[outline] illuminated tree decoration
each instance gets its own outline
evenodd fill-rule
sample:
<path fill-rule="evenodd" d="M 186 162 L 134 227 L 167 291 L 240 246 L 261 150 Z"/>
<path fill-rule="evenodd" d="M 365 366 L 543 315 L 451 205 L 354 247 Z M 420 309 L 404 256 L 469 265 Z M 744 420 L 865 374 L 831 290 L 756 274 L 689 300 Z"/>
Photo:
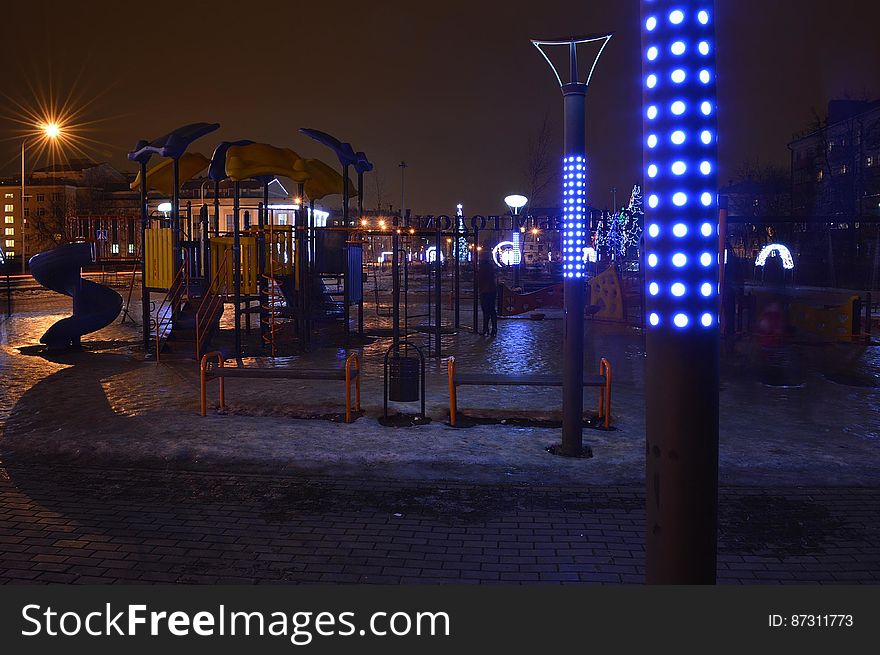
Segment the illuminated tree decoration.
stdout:
<path fill-rule="evenodd" d="M 646 280 L 648 325 L 653 330 L 718 329 L 717 189 L 716 100 L 714 58 L 713 4 L 696 0 L 687 3 L 645 3 L 646 7 L 656 7 L 656 13 L 648 9 L 644 18 L 644 56 L 645 194 L 648 208 L 646 218 Z"/>
<path fill-rule="evenodd" d="M 641 188 L 636 184 L 633 188 L 629 204 L 627 207 L 613 213 L 603 214 L 596 232 L 596 240 L 601 249 L 612 259 L 625 258 L 632 247 L 638 246 L 642 230 L 643 211 L 641 205 Z"/>
<path fill-rule="evenodd" d="M 642 207 L 642 202 L 641 189 L 639 185 L 634 185 L 631 194 L 630 202 L 626 211 L 627 217 L 624 233 L 624 248 L 628 249 L 632 247 L 638 246 L 641 237 L 644 213 Z"/>
<path fill-rule="evenodd" d="M 457 229 L 460 235 L 458 239 L 458 258 L 460 262 L 465 262 L 470 260 L 470 254 L 468 242 L 466 235 L 467 231 L 464 221 L 463 208 L 463 204 L 459 203 L 456 208 L 456 215 Z"/>

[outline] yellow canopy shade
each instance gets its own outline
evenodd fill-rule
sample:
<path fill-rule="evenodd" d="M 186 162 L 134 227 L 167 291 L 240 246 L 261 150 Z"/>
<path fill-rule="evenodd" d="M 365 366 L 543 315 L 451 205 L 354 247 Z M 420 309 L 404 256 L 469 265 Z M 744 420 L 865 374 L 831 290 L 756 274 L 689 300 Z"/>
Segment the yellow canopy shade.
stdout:
<path fill-rule="evenodd" d="M 240 146 L 229 146 L 226 157 L 226 172 L 232 180 L 239 181 L 260 176 L 281 176 L 289 178 L 298 183 L 302 183 L 305 179 L 304 174 L 295 168 L 296 162 L 300 160 L 300 155 L 288 148 L 280 148 L 266 144 L 259 143 Z"/>
<path fill-rule="evenodd" d="M 173 159 L 168 158 L 162 161 L 147 171 L 147 190 L 154 189 L 166 196 L 172 196 L 174 192 L 173 185 Z M 179 182 L 182 184 L 206 168 L 211 161 L 200 153 L 185 152 L 179 159 Z M 141 188 L 140 171 L 129 187 L 134 190 Z"/>
<path fill-rule="evenodd" d="M 334 169 L 319 159 L 308 159 L 297 162 L 298 169 L 307 175 L 304 188 L 306 196 L 311 200 L 319 200 L 325 196 L 343 193 L 343 176 Z M 349 177 L 349 192 L 351 197 L 358 196 L 358 190 L 353 181 Z"/>

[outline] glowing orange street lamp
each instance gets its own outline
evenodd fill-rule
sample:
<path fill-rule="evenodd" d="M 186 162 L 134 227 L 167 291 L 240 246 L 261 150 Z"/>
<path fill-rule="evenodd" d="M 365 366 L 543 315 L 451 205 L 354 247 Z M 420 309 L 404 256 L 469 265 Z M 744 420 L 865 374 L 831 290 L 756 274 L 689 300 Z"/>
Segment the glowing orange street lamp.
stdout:
<path fill-rule="evenodd" d="M 25 149 L 27 138 L 25 137 L 21 143 L 21 182 L 20 203 L 21 223 L 20 227 L 21 239 L 21 271 L 25 274 L 26 266 L 25 248 L 26 240 L 26 223 L 24 211 L 25 196 Z M 61 125 L 54 121 L 42 122 L 38 127 L 39 133 L 44 139 L 53 141 L 61 137 L 62 133 Z"/>

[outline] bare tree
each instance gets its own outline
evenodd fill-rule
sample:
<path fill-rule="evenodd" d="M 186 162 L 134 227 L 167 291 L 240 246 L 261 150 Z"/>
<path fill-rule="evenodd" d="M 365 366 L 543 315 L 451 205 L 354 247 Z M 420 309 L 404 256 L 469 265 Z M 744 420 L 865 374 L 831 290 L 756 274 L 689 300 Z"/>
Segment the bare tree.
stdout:
<path fill-rule="evenodd" d="M 372 175 L 375 187 L 376 199 L 376 210 L 381 211 L 383 207 L 385 196 L 385 186 L 384 181 L 381 175 L 378 171 L 374 171 Z"/>
<path fill-rule="evenodd" d="M 525 187 L 528 191 L 529 205 L 541 207 L 546 203 L 548 192 L 552 190 L 558 178 L 558 173 L 553 156 L 553 124 L 548 114 L 545 113 L 541 122 L 530 137 L 528 143 L 524 174 L 525 180 Z"/>
<path fill-rule="evenodd" d="M 75 203 L 65 193 L 52 192 L 47 205 L 32 209 L 31 214 L 28 218 L 28 224 L 30 233 L 29 237 L 32 242 L 34 252 L 57 246 L 70 240 L 70 217 L 74 215 L 76 208 Z"/>
<path fill-rule="evenodd" d="M 736 215 L 744 216 L 771 217 L 788 215 L 790 211 L 790 172 L 782 166 L 771 164 L 762 164 L 759 159 L 745 161 L 736 169 L 734 181 L 739 187 L 736 200 L 736 206 L 731 206 L 731 212 Z"/>

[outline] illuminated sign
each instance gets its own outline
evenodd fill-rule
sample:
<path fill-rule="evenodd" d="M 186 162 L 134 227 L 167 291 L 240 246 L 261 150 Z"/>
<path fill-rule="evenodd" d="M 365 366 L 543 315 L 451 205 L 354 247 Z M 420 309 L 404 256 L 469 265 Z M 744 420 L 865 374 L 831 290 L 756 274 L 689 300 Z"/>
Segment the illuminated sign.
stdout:
<path fill-rule="evenodd" d="M 793 258 L 789 250 L 786 246 L 779 244 L 767 244 L 760 252 L 755 261 L 755 267 L 763 267 L 766 263 L 767 258 L 775 253 L 781 257 L 784 270 L 794 270 L 794 265 Z"/>

